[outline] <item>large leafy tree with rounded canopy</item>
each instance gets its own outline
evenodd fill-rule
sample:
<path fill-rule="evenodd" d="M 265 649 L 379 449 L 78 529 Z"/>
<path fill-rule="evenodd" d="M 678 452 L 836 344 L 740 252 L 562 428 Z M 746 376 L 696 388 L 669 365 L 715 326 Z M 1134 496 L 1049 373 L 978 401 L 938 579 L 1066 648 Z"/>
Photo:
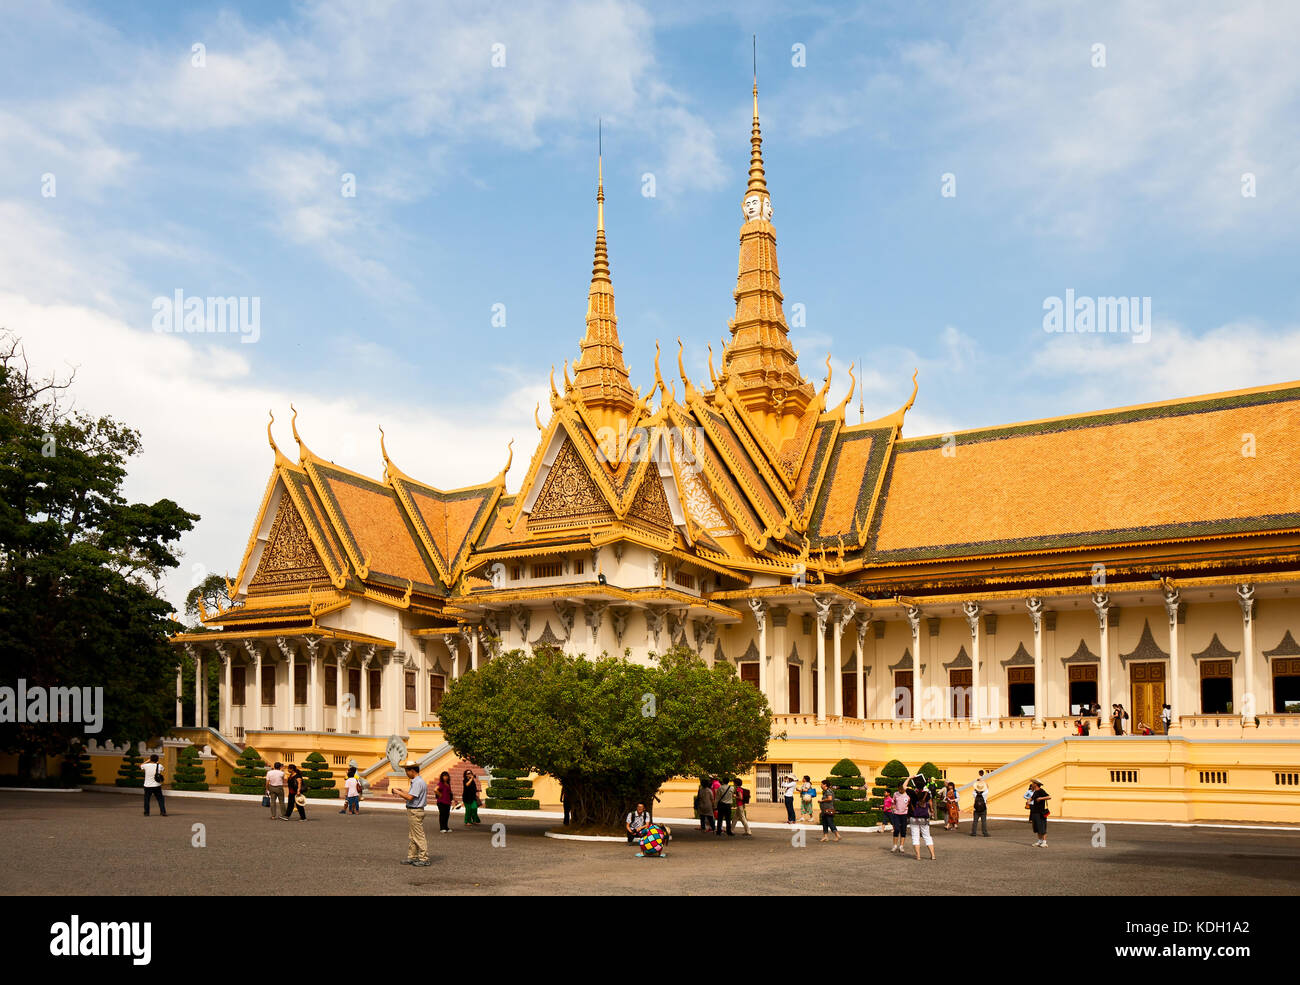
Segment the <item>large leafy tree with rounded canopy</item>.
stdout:
<path fill-rule="evenodd" d="M 440 717 L 445 736 L 456 753 L 474 762 L 550 775 L 561 781 L 576 824 L 617 826 L 628 809 L 638 801 L 651 805 L 656 791 L 670 778 L 706 774 L 735 775 L 766 754 L 773 716 L 764 696 L 724 662 L 711 668 L 688 648 L 676 647 L 646 666 L 608 657 L 593 660 L 541 646 L 531 656 L 519 649 L 507 652 L 455 681 L 444 696 Z"/>

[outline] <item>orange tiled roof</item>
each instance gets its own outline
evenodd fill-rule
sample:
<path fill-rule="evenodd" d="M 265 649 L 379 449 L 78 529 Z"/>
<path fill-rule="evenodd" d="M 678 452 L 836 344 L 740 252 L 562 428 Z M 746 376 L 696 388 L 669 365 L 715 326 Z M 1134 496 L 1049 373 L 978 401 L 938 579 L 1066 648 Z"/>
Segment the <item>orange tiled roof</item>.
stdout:
<path fill-rule="evenodd" d="M 870 541 L 868 560 L 882 562 L 971 556 L 1300 528 L 1300 440 L 1300 385 L 1289 385 L 959 434 L 946 456 L 941 436 L 897 442 Z M 1242 454 L 1248 434 L 1254 438 L 1254 456 Z"/>

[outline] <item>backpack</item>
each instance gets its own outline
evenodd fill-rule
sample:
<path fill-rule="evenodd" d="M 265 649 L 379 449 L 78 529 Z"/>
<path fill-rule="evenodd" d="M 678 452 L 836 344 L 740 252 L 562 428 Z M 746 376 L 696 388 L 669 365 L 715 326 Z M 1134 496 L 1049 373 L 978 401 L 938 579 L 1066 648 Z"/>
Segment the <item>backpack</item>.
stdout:
<path fill-rule="evenodd" d="M 975 793 L 974 804 L 974 810 L 978 812 L 986 810 L 986 801 L 983 793 L 978 791 Z"/>

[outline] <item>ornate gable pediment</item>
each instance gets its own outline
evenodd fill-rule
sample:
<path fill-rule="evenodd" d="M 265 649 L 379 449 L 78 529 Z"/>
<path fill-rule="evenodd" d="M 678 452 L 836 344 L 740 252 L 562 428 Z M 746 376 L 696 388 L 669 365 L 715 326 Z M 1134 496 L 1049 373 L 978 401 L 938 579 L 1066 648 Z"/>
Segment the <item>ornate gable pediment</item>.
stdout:
<path fill-rule="evenodd" d="M 1132 661 L 1148 661 L 1169 660 L 1169 653 L 1161 649 L 1154 639 L 1150 626 L 1149 620 L 1144 620 L 1144 627 L 1138 643 L 1132 652 L 1125 654 L 1120 654 L 1121 667 Z"/>
<path fill-rule="evenodd" d="M 1205 649 L 1191 655 L 1193 660 L 1197 662 L 1204 660 L 1229 660 L 1236 661 L 1241 651 L 1229 651 L 1220 640 L 1217 633 L 1214 633 L 1211 640 Z"/>
<path fill-rule="evenodd" d="M 555 635 L 547 621 L 541 634 L 530 643 L 531 647 L 535 649 L 539 647 L 547 646 L 562 649 L 565 641 L 559 637 Z"/>
<path fill-rule="evenodd" d="M 1081 637 L 1078 646 L 1074 652 L 1068 656 L 1061 658 L 1062 665 L 1066 665 L 1076 663 L 1100 663 L 1100 657 L 1089 648 L 1085 640 Z"/>
<path fill-rule="evenodd" d="M 1001 662 L 1001 664 L 1004 668 L 1012 666 L 1032 666 L 1034 663 L 1034 658 L 1026 649 L 1022 640 L 1018 645 L 1016 650 L 1009 659 Z"/>
<path fill-rule="evenodd" d="M 331 581 L 330 577 L 311 539 L 305 524 L 288 493 L 280 495 L 278 507 L 255 573 L 249 585 L 249 591 L 253 593 L 274 591 Z"/>
<path fill-rule="evenodd" d="M 663 480 L 654 468 L 648 470 L 636 493 L 628 513 L 629 518 L 640 520 L 670 531 L 674 526 L 671 509 L 664 489 Z"/>
<path fill-rule="evenodd" d="M 566 437 L 549 470 L 529 515 L 529 528 L 553 525 L 570 525 L 616 519 L 612 509 L 575 448 L 571 439 Z"/>

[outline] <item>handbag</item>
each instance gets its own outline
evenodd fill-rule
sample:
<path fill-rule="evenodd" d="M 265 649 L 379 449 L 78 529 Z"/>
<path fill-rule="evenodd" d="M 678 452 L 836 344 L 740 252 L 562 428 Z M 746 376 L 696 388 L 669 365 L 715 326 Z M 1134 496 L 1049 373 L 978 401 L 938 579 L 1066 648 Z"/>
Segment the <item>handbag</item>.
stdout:
<path fill-rule="evenodd" d="M 271 800 L 269 794 L 264 794 L 262 798 L 262 806 L 270 808 Z"/>

